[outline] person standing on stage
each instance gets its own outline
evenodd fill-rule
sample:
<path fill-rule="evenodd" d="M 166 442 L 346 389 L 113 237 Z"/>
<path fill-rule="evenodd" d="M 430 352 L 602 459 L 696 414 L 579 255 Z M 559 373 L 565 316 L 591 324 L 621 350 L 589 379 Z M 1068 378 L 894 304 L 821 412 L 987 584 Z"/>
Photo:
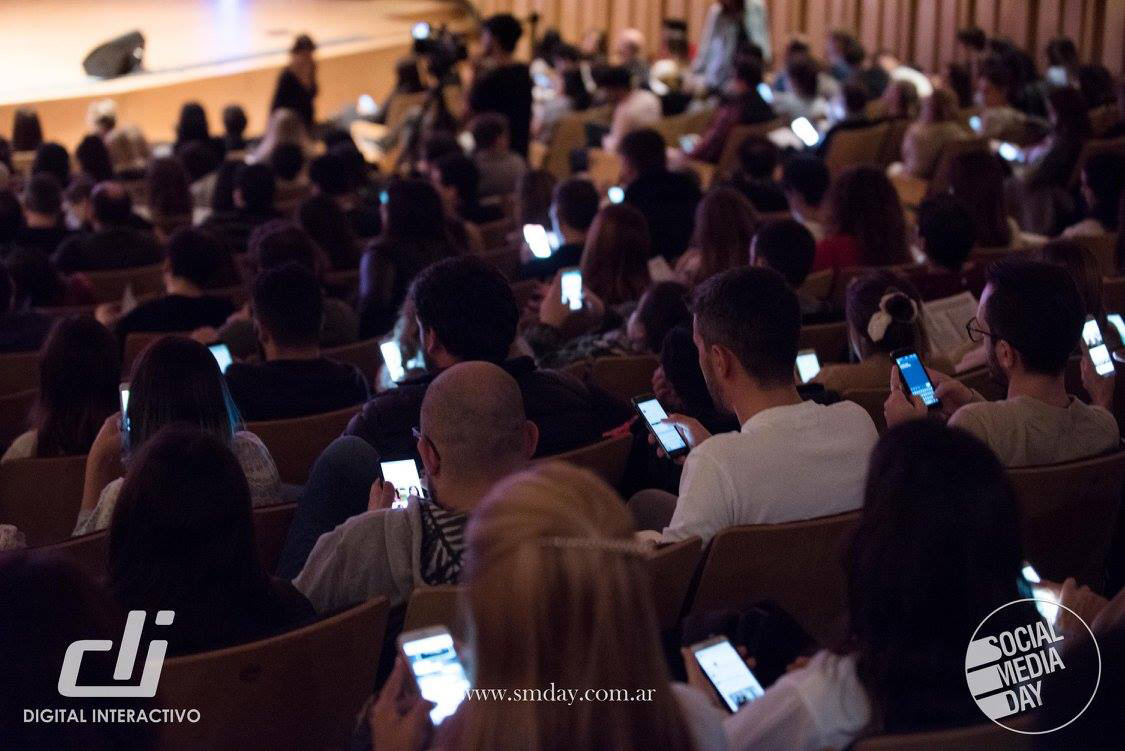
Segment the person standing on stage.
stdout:
<path fill-rule="evenodd" d="M 692 69 L 697 84 L 704 92 L 722 92 L 727 84 L 734 78 L 734 65 L 736 53 L 751 44 L 760 48 L 762 61 L 768 61 L 771 56 L 771 49 L 768 16 L 764 0 L 719 0 L 710 6 L 704 21 L 696 57 Z"/>
<path fill-rule="evenodd" d="M 318 91 L 316 77 L 315 44 L 311 37 L 306 34 L 301 34 L 295 40 L 290 50 L 290 62 L 280 73 L 270 107 L 271 113 L 279 109 L 288 109 L 297 113 L 310 133 L 315 123 L 314 112 L 314 101 Z"/>

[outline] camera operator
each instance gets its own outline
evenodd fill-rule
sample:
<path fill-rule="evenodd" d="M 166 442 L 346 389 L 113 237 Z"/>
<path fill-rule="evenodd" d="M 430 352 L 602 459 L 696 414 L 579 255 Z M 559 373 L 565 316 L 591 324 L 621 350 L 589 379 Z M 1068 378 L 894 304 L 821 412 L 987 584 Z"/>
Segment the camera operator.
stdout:
<path fill-rule="evenodd" d="M 510 14 L 496 14 L 482 22 L 482 54 L 475 64 L 474 79 L 468 93 L 468 109 L 470 117 L 483 113 L 492 112 L 504 115 L 508 121 L 511 150 L 526 158 L 528 151 L 532 101 L 532 83 L 528 66 L 513 60 L 514 52 L 523 32 L 520 22 Z"/>

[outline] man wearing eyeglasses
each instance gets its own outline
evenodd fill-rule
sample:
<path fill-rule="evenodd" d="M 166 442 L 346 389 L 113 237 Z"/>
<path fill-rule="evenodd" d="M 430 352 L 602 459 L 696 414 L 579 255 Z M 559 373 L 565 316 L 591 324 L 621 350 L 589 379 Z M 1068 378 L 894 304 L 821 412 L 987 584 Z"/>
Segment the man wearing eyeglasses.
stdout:
<path fill-rule="evenodd" d="M 956 379 L 928 369 L 941 405 L 934 415 L 977 436 L 992 448 L 1006 466 L 1042 465 L 1074 460 L 1113 450 L 1120 442 L 1117 422 L 1111 412 L 1115 375 L 1098 376 L 1083 349 L 1081 361 L 1082 382 L 1093 403 L 1088 405 L 1067 392 L 1065 374 L 1070 357 L 1078 350 L 1086 311 L 1074 280 L 1063 268 L 1043 263 L 1016 260 L 997 263 L 988 272 L 988 282 L 982 294 L 977 315 L 967 326 L 970 338 L 984 347 L 991 377 L 1007 387 L 1007 397 L 992 403 Z M 884 406 L 888 428 L 910 419 L 925 418 L 929 411 L 919 398 L 906 395 L 897 367 L 891 373 L 891 393 Z"/>

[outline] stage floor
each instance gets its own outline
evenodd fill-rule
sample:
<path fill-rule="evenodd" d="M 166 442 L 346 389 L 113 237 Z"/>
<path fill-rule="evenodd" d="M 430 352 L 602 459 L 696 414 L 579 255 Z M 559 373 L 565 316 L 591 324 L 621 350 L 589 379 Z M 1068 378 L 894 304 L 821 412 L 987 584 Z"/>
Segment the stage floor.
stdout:
<path fill-rule="evenodd" d="M 118 98 L 152 89 L 190 89 L 191 84 L 266 70 L 273 72 L 283 63 L 294 35 L 307 32 L 318 42 L 322 79 L 333 61 L 380 53 L 404 54 L 410 42 L 410 26 L 417 20 L 441 20 L 452 15 L 452 6 L 440 0 L 0 0 L 0 15 L 5 31 L 4 62 L 9 74 L 0 78 L 0 133 L 9 133 L 12 109 L 23 104 L 45 110 L 48 116 L 57 109 L 50 105 L 86 101 L 105 96 Z M 135 28 L 147 37 L 143 72 L 103 82 L 86 76 L 80 63 L 94 46 Z M 357 91 L 381 95 L 388 85 L 381 71 L 371 71 L 372 85 Z M 328 100 L 338 99 L 345 89 L 322 83 Z M 321 112 L 331 112 L 338 101 L 322 101 Z M 63 143 L 72 143 L 74 134 L 67 125 Z M 252 114 L 252 127 L 262 126 Z"/>

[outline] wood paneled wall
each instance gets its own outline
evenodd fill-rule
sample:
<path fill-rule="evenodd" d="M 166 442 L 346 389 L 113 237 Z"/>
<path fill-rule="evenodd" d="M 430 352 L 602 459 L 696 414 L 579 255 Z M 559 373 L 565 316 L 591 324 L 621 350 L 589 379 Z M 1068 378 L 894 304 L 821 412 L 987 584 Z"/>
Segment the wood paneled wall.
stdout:
<path fill-rule="evenodd" d="M 975 23 L 991 35 L 1005 36 L 1034 53 L 1041 68 L 1046 64 L 1044 49 L 1047 40 L 1058 35 L 1070 36 L 1078 44 L 1083 60 L 1101 62 L 1119 76 L 1125 68 L 1125 0 L 767 0 L 774 50 L 781 50 L 787 40 L 798 34 L 806 37 L 818 53 L 823 51 L 826 31 L 845 27 L 857 34 L 869 51 L 884 48 L 928 72 L 941 73 L 947 64 L 956 60 L 955 30 Z M 611 39 L 623 28 L 635 27 L 645 32 L 651 51 L 656 51 L 662 18 L 686 18 L 693 41 L 697 38 L 705 14 L 712 0 L 479 0 L 477 5 L 483 15 L 509 11 L 521 19 L 536 11 L 542 18 L 539 31 L 556 27 L 568 41 L 576 41 L 589 29 L 607 30 Z"/>

